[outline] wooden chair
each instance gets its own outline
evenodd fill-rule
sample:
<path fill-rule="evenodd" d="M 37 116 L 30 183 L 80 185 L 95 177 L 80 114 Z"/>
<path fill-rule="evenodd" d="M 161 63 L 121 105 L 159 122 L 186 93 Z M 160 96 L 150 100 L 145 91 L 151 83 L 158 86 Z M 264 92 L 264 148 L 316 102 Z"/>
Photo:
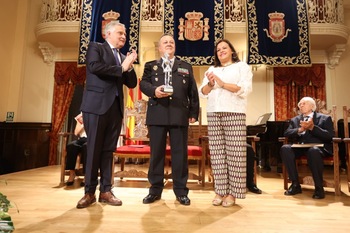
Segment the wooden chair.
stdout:
<path fill-rule="evenodd" d="M 115 171 L 113 177 L 117 177 L 122 178 L 126 177 L 133 178 L 147 178 L 147 173 L 143 171 L 138 171 L 137 169 L 125 170 L 125 160 L 130 158 L 131 159 L 150 159 L 150 147 L 148 144 L 149 140 L 148 135 L 148 131 L 147 127 L 145 123 L 147 108 L 147 101 L 143 100 L 139 100 L 135 102 L 135 109 L 125 109 L 124 118 L 124 126 L 126 126 L 128 119 L 134 117 L 135 119 L 134 138 L 126 138 L 124 134 L 124 142 L 122 146 L 116 148 L 116 150 L 114 153 L 114 157 L 118 158 L 120 163 L 120 170 Z M 126 143 L 130 141 L 132 143 Z"/>
<path fill-rule="evenodd" d="M 343 110 L 344 128 L 344 138 L 343 140 L 345 144 L 346 150 L 345 148 L 346 153 L 347 167 L 347 179 L 348 189 L 350 193 L 350 166 L 349 168 L 350 162 L 350 145 L 349 128 L 349 124 L 348 126 L 350 114 L 350 109 L 346 107 L 348 106 L 343 106 Z"/>
<path fill-rule="evenodd" d="M 331 115 L 333 122 L 336 137 L 333 138 L 333 156 L 327 157 L 324 158 L 324 164 L 327 165 L 333 166 L 333 177 L 332 181 L 324 180 L 323 185 L 328 188 L 333 188 L 336 196 L 342 195 L 341 194 L 340 176 L 339 171 L 339 160 L 338 145 L 341 141 L 341 139 L 337 137 L 338 133 L 337 132 L 337 125 L 336 106 L 332 106 L 332 110 L 326 110 L 324 102 L 321 101 L 316 99 L 317 111 L 327 115 Z M 311 175 L 307 175 L 303 177 L 299 177 L 300 184 L 305 185 L 314 186 L 314 182 Z M 283 163 L 282 167 L 284 184 L 284 189 L 287 190 L 289 185 L 287 184 L 291 182 L 288 178 L 287 171 Z M 307 165 L 307 160 L 306 156 L 302 156 L 296 160 L 297 165 Z M 279 138 L 284 144 L 288 143 L 288 139 L 284 137 Z"/>
<path fill-rule="evenodd" d="M 66 154 L 67 156 L 66 146 L 69 140 L 67 139 L 71 136 L 75 136 L 74 133 L 66 132 L 60 132 L 59 135 L 60 136 L 62 137 L 61 152 L 61 163 L 60 182 L 60 186 L 63 186 L 65 183 L 65 176 L 69 176 L 69 171 L 68 171 L 65 169 L 66 165 Z M 76 176 L 84 176 L 83 169 L 81 166 L 81 154 L 79 154 L 77 158 L 75 173 L 76 171 Z"/>
<path fill-rule="evenodd" d="M 147 178 L 147 173 L 143 171 L 139 171 L 135 169 L 125 170 L 125 159 L 129 158 L 146 159 L 150 159 L 150 146 L 147 144 L 143 144 L 141 145 L 124 145 L 117 148 L 114 154 L 114 156 L 120 159 L 120 170 L 114 173 L 114 177 L 118 177 L 123 178 L 123 177 L 140 178 Z M 206 151 L 202 149 L 202 145 L 192 145 L 194 144 L 188 146 L 188 159 L 189 161 L 193 160 L 197 161 L 198 167 L 198 174 L 190 173 L 189 175 L 189 179 L 194 179 L 200 181 L 203 187 L 205 184 L 205 165 Z M 125 120 L 129 117 L 136 117 L 136 128 L 138 125 L 141 129 L 142 133 L 135 133 L 135 137 L 127 140 L 133 140 L 147 142 L 149 141 L 147 128 L 145 124 L 146 114 L 147 109 L 143 107 L 143 111 L 128 110 L 125 114 Z M 171 179 L 171 174 L 168 170 L 168 166 L 171 161 L 171 150 L 169 145 L 166 149 L 165 179 Z M 193 139 L 195 138 L 191 132 L 191 128 L 189 128 L 189 138 Z M 201 116 L 199 116 L 200 121 L 199 126 L 199 135 L 201 135 Z M 147 107 L 147 102 L 143 100 L 140 101 L 144 101 L 141 105 Z M 137 128 L 134 129 L 137 131 Z"/>

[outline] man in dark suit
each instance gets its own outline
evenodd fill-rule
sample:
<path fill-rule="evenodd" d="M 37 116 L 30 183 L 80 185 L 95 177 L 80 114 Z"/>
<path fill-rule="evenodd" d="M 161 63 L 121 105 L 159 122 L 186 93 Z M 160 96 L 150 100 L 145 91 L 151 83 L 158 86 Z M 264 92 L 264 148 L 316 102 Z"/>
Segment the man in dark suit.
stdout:
<path fill-rule="evenodd" d="M 316 108 L 316 104 L 313 98 L 309 97 L 304 97 L 299 101 L 298 106 L 301 114 L 291 119 L 289 126 L 284 133 L 284 136 L 296 139 L 299 144 L 303 144 L 314 143 L 323 144 L 323 147 L 314 146 L 298 148 L 292 147 L 292 144 L 283 145 L 281 149 L 281 154 L 282 160 L 285 165 L 288 172 L 289 178 L 292 182 L 291 186 L 285 191 L 285 195 L 294 195 L 302 192 L 298 178 L 298 174 L 296 166 L 295 158 L 303 155 L 307 155 L 307 162 L 312 174 L 315 185 L 315 190 L 312 197 L 315 199 L 323 199 L 325 196 L 323 185 L 323 156 L 331 156 L 333 152 L 332 139 L 335 134 L 332 120 L 330 116 L 315 112 Z"/>
<path fill-rule="evenodd" d="M 126 57 L 117 51 L 124 46 L 126 39 L 126 30 L 124 25 L 116 21 L 112 21 L 105 26 L 105 43 L 98 43 L 90 42 L 87 53 L 86 60 L 86 83 L 81 108 L 83 115 L 84 126 L 87 134 L 87 153 L 85 179 L 85 196 L 77 203 L 77 208 L 84 208 L 96 202 L 95 192 L 98 184 L 98 171 L 100 171 L 100 189 L 99 202 L 117 206 L 122 204 L 122 201 L 115 197 L 111 190 L 112 184 L 112 169 L 113 155 L 121 129 L 124 105 L 123 94 L 123 84 L 130 88 L 134 88 L 137 84 L 137 79 L 136 74 L 132 67 L 137 55 L 135 51 L 130 52 Z"/>
<path fill-rule="evenodd" d="M 149 62 L 145 63 L 144 73 L 140 85 L 141 91 L 149 97 L 146 122 L 149 127 L 151 154 L 148 176 L 148 179 L 151 184 L 148 195 L 143 200 L 144 205 L 160 199 L 164 185 L 164 164 L 166 148 L 167 135 L 169 134 L 170 139 L 173 188 L 177 200 L 183 205 L 190 205 L 190 200 L 188 197 L 188 189 L 186 186 L 188 178 L 187 144 L 188 136 L 188 124 L 197 121 L 199 113 L 199 100 L 197 88 L 191 65 L 185 62 L 175 58 L 175 42 L 173 36 L 165 34 L 159 39 L 159 53 L 162 58 Z M 170 85 L 172 85 L 173 93 L 165 84 L 165 70 L 171 71 Z M 171 67 L 166 67 L 170 64 Z"/>

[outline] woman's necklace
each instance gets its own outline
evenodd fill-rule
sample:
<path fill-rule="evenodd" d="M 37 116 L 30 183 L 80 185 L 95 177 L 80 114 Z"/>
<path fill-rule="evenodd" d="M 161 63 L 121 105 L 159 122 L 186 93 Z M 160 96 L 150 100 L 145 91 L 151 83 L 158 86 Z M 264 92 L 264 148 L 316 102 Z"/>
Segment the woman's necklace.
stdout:
<path fill-rule="evenodd" d="M 226 67 L 234 63 L 230 62 L 226 62 L 228 63 L 223 64 L 223 67 Z"/>
<path fill-rule="evenodd" d="M 229 62 L 222 64 L 222 71 L 224 71 L 226 67 L 234 63 L 230 61 L 231 62 Z"/>

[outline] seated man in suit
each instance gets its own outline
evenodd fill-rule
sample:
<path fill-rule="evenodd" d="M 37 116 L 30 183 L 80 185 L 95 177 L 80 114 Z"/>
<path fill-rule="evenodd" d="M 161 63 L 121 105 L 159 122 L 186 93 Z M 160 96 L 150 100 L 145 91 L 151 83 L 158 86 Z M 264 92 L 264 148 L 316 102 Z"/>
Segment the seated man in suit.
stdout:
<path fill-rule="evenodd" d="M 258 194 L 261 194 L 262 192 L 256 185 L 254 181 L 254 160 L 256 160 L 255 152 L 254 151 L 251 145 L 247 143 L 247 158 L 246 183 L 247 189 L 251 192 Z"/>
<path fill-rule="evenodd" d="M 315 112 L 316 108 L 316 104 L 313 98 L 309 97 L 304 97 L 299 101 L 298 106 L 301 114 L 291 119 L 289 126 L 284 133 L 284 136 L 296 139 L 299 144 L 303 144 L 314 143 L 323 144 L 323 147 L 309 146 L 311 147 L 294 148 L 291 144 L 283 145 L 280 151 L 282 160 L 288 172 L 289 178 L 292 182 L 291 186 L 285 191 L 284 195 L 294 195 L 302 192 L 298 177 L 298 172 L 296 166 L 295 158 L 305 155 L 307 156 L 307 162 L 312 174 L 315 185 L 315 190 L 312 198 L 317 199 L 323 199 L 325 196 L 323 185 L 323 157 L 332 155 L 333 151 L 332 142 L 332 138 L 334 137 L 335 133 L 332 120 L 330 116 Z"/>

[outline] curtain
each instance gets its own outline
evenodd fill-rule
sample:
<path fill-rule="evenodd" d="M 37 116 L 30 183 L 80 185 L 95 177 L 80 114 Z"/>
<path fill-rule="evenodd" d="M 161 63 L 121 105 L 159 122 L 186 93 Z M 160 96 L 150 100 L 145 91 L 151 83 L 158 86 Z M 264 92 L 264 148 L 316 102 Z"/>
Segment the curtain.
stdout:
<path fill-rule="evenodd" d="M 326 100 L 325 79 L 325 64 L 315 64 L 310 67 L 274 67 L 274 88 L 275 110 L 275 117 L 276 121 L 283 121 L 291 118 L 296 115 L 297 108 L 297 104 L 302 97 L 308 96 L 325 101 Z"/>
<path fill-rule="evenodd" d="M 55 67 L 54 80 L 55 78 L 54 91 L 53 103 L 52 112 L 52 126 L 50 134 L 50 146 L 49 161 L 49 165 L 53 165 L 57 164 L 57 149 L 59 138 L 58 134 L 64 122 L 67 113 L 69 109 L 72 98 L 74 91 L 75 85 L 80 84 L 84 84 L 85 80 L 85 67 L 77 67 L 77 62 L 56 62 Z"/>

